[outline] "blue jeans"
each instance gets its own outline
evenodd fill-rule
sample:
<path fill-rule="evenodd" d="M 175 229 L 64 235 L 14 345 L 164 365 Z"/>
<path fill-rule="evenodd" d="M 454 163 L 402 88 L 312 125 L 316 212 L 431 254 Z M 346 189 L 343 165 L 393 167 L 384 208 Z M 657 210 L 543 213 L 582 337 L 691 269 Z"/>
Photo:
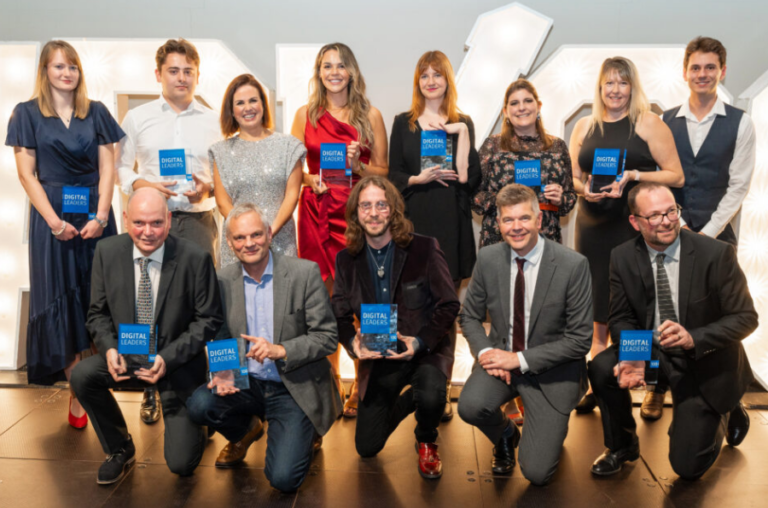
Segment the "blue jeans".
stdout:
<path fill-rule="evenodd" d="M 204 385 L 197 389 L 187 403 L 190 419 L 197 424 L 213 428 L 233 443 L 241 440 L 250 429 L 253 415 L 268 421 L 265 474 L 272 487 L 283 492 L 293 492 L 299 488 L 308 473 L 313 455 L 313 441 L 316 434 L 313 424 L 297 404 L 287 389 L 282 383 L 260 380 L 250 376 L 250 389 L 226 396 L 215 395 Z"/>

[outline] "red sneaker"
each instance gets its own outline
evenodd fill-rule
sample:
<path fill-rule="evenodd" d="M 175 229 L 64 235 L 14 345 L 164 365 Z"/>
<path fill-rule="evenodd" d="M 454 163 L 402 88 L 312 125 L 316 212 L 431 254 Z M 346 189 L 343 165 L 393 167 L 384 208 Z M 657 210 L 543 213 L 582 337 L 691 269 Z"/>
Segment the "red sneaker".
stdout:
<path fill-rule="evenodd" d="M 442 463 L 437 450 L 438 446 L 433 443 L 418 443 L 419 467 L 419 472 L 422 477 L 429 479 L 433 479 L 440 478 L 442 474 Z"/>

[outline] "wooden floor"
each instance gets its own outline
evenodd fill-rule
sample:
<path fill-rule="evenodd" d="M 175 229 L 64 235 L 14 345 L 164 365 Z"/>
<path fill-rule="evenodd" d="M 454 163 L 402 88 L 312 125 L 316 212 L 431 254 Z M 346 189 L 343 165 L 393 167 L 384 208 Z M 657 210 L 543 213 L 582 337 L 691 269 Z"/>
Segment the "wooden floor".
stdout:
<path fill-rule="evenodd" d="M 353 451 L 354 420 L 339 420 L 327 436 L 303 486 L 297 494 L 283 495 L 270 488 L 263 473 L 266 438 L 252 445 L 242 469 L 218 470 L 212 466 L 225 439 L 216 434 L 210 441 L 200 466 L 191 478 L 177 478 L 164 465 L 162 421 L 150 427 L 139 420 L 139 392 L 116 392 L 137 448 L 137 462 L 121 483 L 106 487 L 96 485 L 96 474 L 104 456 L 91 425 L 79 432 L 66 424 L 68 391 L 60 388 L 0 388 L 0 508 L 168 507 L 367 507 L 509 507 L 513 506 L 606 508 L 610 506 L 633 507 L 764 507 L 768 505 L 768 411 L 750 410 L 751 430 L 740 448 L 724 447 L 714 467 L 697 483 L 677 479 L 667 459 L 669 407 L 661 421 L 639 424 L 642 458 L 613 477 L 597 478 L 588 473 L 590 464 L 603 450 L 599 413 L 572 417 L 559 469 L 550 485 L 542 488 L 531 486 L 516 469 L 510 477 L 494 477 L 490 471 L 491 442 L 457 417 L 440 427 L 439 445 L 445 471 L 440 480 L 424 480 L 418 474 L 413 442 L 413 416 L 402 423 L 378 457 L 363 460 Z"/>

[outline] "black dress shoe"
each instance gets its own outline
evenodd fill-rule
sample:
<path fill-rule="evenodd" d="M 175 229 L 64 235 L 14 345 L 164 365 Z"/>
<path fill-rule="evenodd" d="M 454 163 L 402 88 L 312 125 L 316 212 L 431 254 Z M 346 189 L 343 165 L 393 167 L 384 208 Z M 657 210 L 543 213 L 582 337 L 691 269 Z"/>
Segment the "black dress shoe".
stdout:
<path fill-rule="evenodd" d="M 514 449 L 518 446 L 521 436 L 520 432 L 514 424 L 510 423 L 513 427 L 514 433 L 512 436 L 507 438 L 503 437 L 497 442 L 493 450 L 493 457 L 491 465 L 493 473 L 498 474 L 507 474 L 511 473 L 516 463 L 515 454 Z"/>
<path fill-rule="evenodd" d="M 593 392 L 585 395 L 578 404 L 575 409 L 578 414 L 584 414 L 592 412 L 595 408 L 597 404 L 596 398 Z"/>
<path fill-rule="evenodd" d="M 152 386 L 144 390 L 143 396 L 140 408 L 140 415 L 143 422 L 149 424 L 155 423 L 159 420 L 161 412 L 161 402 L 156 387 Z"/>
<path fill-rule="evenodd" d="M 124 444 L 122 448 L 115 453 L 108 456 L 98 470 L 97 483 L 100 485 L 107 485 L 115 483 L 120 480 L 124 476 L 127 469 L 135 460 L 135 447 L 129 435 L 128 441 Z"/>
<path fill-rule="evenodd" d="M 636 441 L 632 446 L 612 452 L 608 449 L 594 462 L 591 468 L 591 472 L 596 475 L 605 476 L 615 474 L 621 470 L 624 462 L 631 461 L 636 461 L 639 457 L 639 443 Z"/>
<path fill-rule="evenodd" d="M 732 410 L 728 419 L 726 440 L 729 445 L 735 447 L 742 443 L 748 432 L 750 424 L 750 419 L 742 403 L 740 401 L 736 408 Z"/>

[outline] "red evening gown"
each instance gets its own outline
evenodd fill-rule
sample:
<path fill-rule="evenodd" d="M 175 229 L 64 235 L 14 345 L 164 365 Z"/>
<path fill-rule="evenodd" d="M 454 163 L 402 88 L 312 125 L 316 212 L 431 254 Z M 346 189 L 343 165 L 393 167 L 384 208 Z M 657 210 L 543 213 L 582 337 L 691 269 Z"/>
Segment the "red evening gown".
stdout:
<path fill-rule="evenodd" d="M 346 204 L 352 188 L 361 178 L 355 174 L 348 178 L 343 170 L 330 170 L 324 169 L 322 173 L 323 182 L 328 186 L 328 192 L 319 195 L 314 193 L 311 187 L 307 186 L 302 189 L 299 206 L 298 225 L 298 245 L 299 257 L 313 261 L 319 265 L 323 279 L 335 276 L 335 261 L 337 253 L 346 247 L 344 235 L 346 228 L 345 212 Z M 324 112 L 317 122 L 317 128 L 313 127 L 307 118 L 304 135 L 309 173 L 314 176 L 320 174 L 320 143 L 343 143 L 348 144 L 359 139 L 358 131 L 352 126 L 335 119 L 331 114 Z M 363 146 L 361 150 L 360 161 L 368 165 L 371 154 L 370 148 Z"/>

